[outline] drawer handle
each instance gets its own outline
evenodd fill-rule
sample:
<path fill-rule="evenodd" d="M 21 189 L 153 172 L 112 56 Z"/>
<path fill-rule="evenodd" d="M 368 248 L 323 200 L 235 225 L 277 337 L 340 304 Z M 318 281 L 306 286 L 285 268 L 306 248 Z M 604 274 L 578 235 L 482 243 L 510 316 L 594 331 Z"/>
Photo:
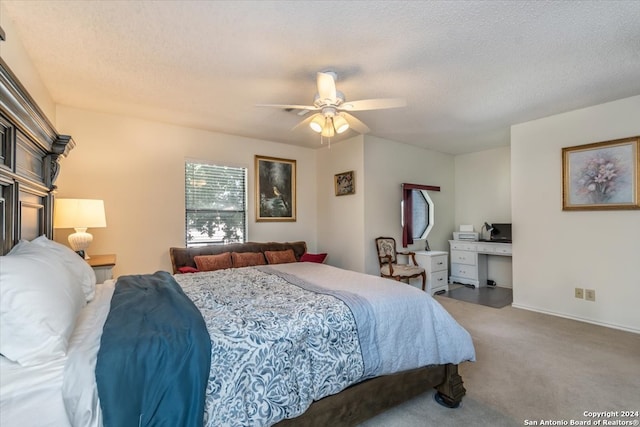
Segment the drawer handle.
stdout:
<path fill-rule="evenodd" d="M 437 265 L 443 265 L 443 262 L 438 262 Z"/>
<path fill-rule="evenodd" d="M 437 281 L 441 281 L 444 279 L 442 278 L 438 278 Z"/>

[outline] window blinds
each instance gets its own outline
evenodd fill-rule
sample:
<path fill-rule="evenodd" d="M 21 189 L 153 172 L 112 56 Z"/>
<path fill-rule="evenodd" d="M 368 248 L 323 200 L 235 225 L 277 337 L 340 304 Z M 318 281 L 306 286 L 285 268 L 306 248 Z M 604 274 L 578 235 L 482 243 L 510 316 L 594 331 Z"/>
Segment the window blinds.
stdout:
<path fill-rule="evenodd" d="M 186 240 L 187 246 L 218 243 L 244 242 L 246 237 L 246 198 L 247 191 L 246 182 L 247 168 L 223 166 L 192 162 L 185 163 L 186 230 Z"/>

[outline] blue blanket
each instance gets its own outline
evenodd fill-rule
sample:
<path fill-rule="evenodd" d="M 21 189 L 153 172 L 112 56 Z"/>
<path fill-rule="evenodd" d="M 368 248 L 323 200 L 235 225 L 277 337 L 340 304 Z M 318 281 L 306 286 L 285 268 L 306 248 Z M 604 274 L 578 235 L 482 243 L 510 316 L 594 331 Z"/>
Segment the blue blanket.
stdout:
<path fill-rule="evenodd" d="M 96 378 L 103 416 L 103 427 L 154 426 L 203 426 L 205 391 L 210 369 L 211 343 L 204 321 L 198 310 L 169 273 L 158 272 L 152 275 L 123 276 L 118 279 L 112 300 L 110 312 L 105 323 L 97 360 Z"/>

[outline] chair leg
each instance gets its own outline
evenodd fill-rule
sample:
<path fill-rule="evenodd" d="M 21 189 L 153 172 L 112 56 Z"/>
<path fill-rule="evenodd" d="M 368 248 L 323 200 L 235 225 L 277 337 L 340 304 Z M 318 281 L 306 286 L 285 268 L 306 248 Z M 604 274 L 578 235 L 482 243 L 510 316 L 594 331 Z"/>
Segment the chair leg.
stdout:
<path fill-rule="evenodd" d="M 424 272 L 421 274 L 422 278 L 422 290 L 425 291 L 426 283 L 426 272 Z"/>

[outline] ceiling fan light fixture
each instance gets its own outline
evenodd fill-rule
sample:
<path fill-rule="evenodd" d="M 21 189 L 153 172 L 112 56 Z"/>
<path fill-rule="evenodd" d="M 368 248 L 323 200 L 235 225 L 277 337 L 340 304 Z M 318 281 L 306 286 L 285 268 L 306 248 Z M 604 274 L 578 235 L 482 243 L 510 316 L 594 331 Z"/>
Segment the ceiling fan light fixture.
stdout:
<path fill-rule="evenodd" d="M 309 124 L 310 128 L 314 131 L 318 133 L 322 132 L 325 125 L 325 119 L 322 115 L 317 115 Z"/>
<path fill-rule="evenodd" d="M 387 98 L 365 99 L 347 102 L 343 93 L 336 88 L 337 73 L 331 71 L 317 72 L 316 86 L 317 90 L 312 105 L 282 104 L 257 104 L 260 106 L 281 108 L 287 111 L 296 110 L 301 110 L 298 115 L 303 116 L 312 111 L 316 113 L 299 122 L 293 129 L 308 125 L 315 132 L 321 134 L 321 144 L 325 137 L 329 140 L 336 135 L 342 134 L 351 129 L 360 134 L 364 134 L 371 131 L 364 123 L 349 113 L 353 111 L 375 110 L 397 108 L 406 106 L 406 100 L 399 98 Z"/>
<path fill-rule="evenodd" d="M 335 134 L 335 130 L 332 118 L 327 117 L 324 128 L 322 130 L 321 135 L 324 137 L 333 137 Z"/>
<path fill-rule="evenodd" d="M 349 129 L 349 124 L 345 118 L 339 115 L 333 118 L 333 125 L 335 129 L 335 130 L 338 134 L 342 134 L 343 133 Z"/>

